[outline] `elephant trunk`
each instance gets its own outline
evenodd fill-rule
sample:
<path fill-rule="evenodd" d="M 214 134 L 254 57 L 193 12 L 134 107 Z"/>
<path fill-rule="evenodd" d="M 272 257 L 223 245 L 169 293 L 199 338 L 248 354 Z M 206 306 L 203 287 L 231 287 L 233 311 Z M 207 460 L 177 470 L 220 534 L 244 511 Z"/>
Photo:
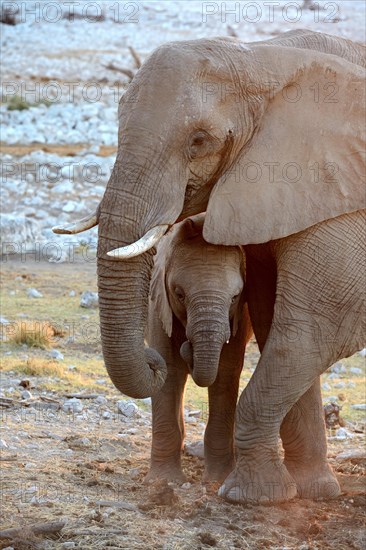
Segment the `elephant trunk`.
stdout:
<path fill-rule="evenodd" d="M 122 393 L 135 398 L 144 398 L 152 395 L 160 389 L 164 383 L 166 375 L 166 365 L 161 356 L 154 350 L 144 347 L 144 330 L 146 323 L 150 277 L 153 263 L 153 252 L 149 251 L 135 258 L 119 261 L 107 256 L 107 252 L 116 247 L 116 241 L 105 237 L 114 220 L 109 216 L 105 216 L 100 219 L 99 229 L 98 252 L 98 278 L 101 336 L 104 359 L 108 373 L 113 383 Z M 131 236 L 131 241 L 135 238 Z"/>
<path fill-rule="evenodd" d="M 217 375 L 221 352 L 224 344 L 230 337 L 229 313 L 224 304 L 215 306 L 211 304 L 206 305 L 196 304 L 192 311 L 188 312 L 186 333 L 188 341 L 183 344 L 181 348 L 181 356 L 187 363 L 194 381 L 198 386 L 207 387 L 214 383 Z M 198 310 L 201 315 L 196 315 Z"/>

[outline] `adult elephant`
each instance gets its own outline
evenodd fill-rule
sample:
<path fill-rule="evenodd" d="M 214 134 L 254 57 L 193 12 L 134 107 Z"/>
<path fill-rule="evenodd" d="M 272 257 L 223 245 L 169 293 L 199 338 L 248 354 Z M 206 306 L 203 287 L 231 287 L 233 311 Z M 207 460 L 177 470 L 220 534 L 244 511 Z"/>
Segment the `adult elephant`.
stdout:
<path fill-rule="evenodd" d="M 314 442 L 309 417 L 310 404 L 317 419 L 321 413 L 319 376 L 335 360 L 352 354 L 363 346 L 361 329 L 363 280 L 361 269 L 365 202 L 364 171 L 365 49 L 344 39 L 308 31 L 295 31 L 266 42 L 247 44 L 230 38 L 169 43 L 157 49 L 138 72 L 119 105 L 119 146 L 115 166 L 97 214 L 58 231 L 75 233 L 99 222 L 98 277 L 103 355 L 112 381 L 124 394 L 144 398 L 161 388 L 167 371 L 163 361 L 153 349 L 144 349 L 144 332 L 154 245 L 170 225 L 190 215 L 207 210 L 203 234 L 208 243 L 247 246 L 250 305 L 258 302 L 252 324 L 263 352 L 255 374 L 239 401 L 236 432 L 237 466 L 220 491 L 227 499 L 240 502 L 277 501 L 290 498 L 298 492 L 304 496 L 328 497 L 325 436 Z M 287 439 L 285 464 L 279 459 L 277 444 L 281 423 L 282 440 Z"/>

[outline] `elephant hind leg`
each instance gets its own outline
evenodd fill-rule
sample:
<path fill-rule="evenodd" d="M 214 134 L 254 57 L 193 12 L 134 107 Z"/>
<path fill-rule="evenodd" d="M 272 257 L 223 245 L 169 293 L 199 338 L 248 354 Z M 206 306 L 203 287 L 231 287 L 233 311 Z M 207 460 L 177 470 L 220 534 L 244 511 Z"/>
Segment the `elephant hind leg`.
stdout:
<path fill-rule="evenodd" d="M 280 433 L 285 452 L 285 458 L 284 463 L 288 471 L 296 483 L 299 496 L 303 498 L 308 498 L 317 500 L 334 498 L 340 495 L 340 487 L 335 475 L 327 461 L 327 449 L 325 425 L 319 377 L 298 401 L 287 414 L 282 423 Z"/>

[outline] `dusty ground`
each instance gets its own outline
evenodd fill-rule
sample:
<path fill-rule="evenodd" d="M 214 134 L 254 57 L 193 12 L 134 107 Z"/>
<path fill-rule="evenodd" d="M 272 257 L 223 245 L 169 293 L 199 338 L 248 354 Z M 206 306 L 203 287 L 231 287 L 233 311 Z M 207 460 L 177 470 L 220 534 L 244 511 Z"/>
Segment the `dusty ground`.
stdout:
<path fill-rule="evenodd" d="M 329 455 L 342 487 L 342 495 L 332 502 L 316 502 L 298 499 L 278 506 L 237 506 L 228 504 L 216 496 L 216 487 L 204 485 L 201 481 L 203 466 L 201 459 L 185 453 L 183 459 L 188 485 L 143 485 L 143 479 L 148 470 L 151 430 L 149 405 L 139 401 L 137 413 L 130 418 L 118 413 L 117 402 L 122 397 L 112 386 L 103 370 L 99 343 L 80 344 L 77 330 L 73 342 L 61 338 L 56 347 L 66 355 L 61 367 L 66 373 L 53 378 L 40 371 L 41 376 L 25 376 L 23 368 L 33 359 L 35 365 L 47 366 L 46 351 L 4 344 L 2 387 L 13 402 L 1 408 L 3 418 L 1 436 L 8 446 L 1 451 L 2 487 L 2 529 L 20 526 L 23 534 L 15 541 L 3 540 L 1 548 L 11 546 L 18 550 L 35 548 L 126 549 L 196 549 L 214 547 L 226 550 L 233 548 L 244 549 L 361 549 L 365 547 L 365 459 L 342 460 L 334 459 L 344 450 L 362 447 L 362 433 L 343 442 L 330 438 Z M 60 321 L 73 311 L 74 319 L 83 322 L 97 321 L 97 311 L 82 309 L 68 297 L 70 289 L 95 288 L 95 266 L 94 262 L 76 261 L 72 264 L 35 263 L 28 258 L 28 262 L 8 261 L 3 264 L 2 278 L 4 303 L 11 318 L 11 299 L 22 318 L 31 310 L 34 319 L 47 318 Z M 65 519 L 65 526 L 55 538 L 32 538 L 23 527 L 29 524 Z M 201 441 L 206 412 L 202 404 L 200 415 L 191 417 L 187 427 L 187 442 Z M 94 394 L 94 398 L 80 400 L 82 411 L 67 412 L 62 407 L 69 392 Z M 19 380 L 30 379 L 32 398 L 22 400 Z M 44 293 L 44 299 L 32 300 L 24 297 L 26 287 L 35 287 Z M 254 343 L 250 347 L 246 368 L 252 370 L 258 357 Z M 78 366 L 79 378 L 66 372 L 70 361 Z M 62 310 L 62 301 L 72 304 Z M 358 430 L 362 432 L 362 422 L 358 421 Z M 12 385 L 13 393 L 7 392 Z"/>

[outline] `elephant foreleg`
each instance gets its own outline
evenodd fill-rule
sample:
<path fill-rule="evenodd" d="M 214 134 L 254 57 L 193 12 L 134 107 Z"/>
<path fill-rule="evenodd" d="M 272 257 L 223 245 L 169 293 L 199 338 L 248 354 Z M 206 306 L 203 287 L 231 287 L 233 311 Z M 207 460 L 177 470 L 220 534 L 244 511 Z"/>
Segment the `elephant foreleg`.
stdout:
<path fill-rule="evenodd" d="M 160 391 L 152 397 L 152 441 L 150 469 L 145 479 L 147 481 L 154 479 L 164 479 L 184 481 L 185 477 L 181 469 L 181 454 L 185 432 L 183 412 L 183 400 L 188 371 L 179 354 L 179 346 L 174 345 L 173 340 L 168 337 L 156 321 L 152 335 L 148 338 L 149 342 L 165 359 L 169 371 L 164 385 Z"/>

